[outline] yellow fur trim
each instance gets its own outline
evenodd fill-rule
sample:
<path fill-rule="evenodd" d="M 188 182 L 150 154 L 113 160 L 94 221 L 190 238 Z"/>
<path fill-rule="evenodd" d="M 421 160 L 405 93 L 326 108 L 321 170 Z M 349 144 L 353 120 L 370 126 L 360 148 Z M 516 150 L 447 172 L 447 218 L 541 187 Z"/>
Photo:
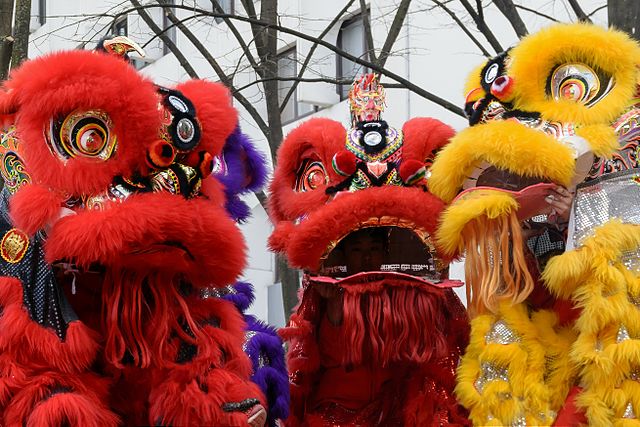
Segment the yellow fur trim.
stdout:
<path fill-rule="evenodd" d="M 560 334 L 553 332 L 558 320 L 554 314 L 547 312 L 536 313 L 530 320 L 527 307 L 523 304 L 502 303 L 497 314 L 480 315 L 472 320 L 470 343 L 461 361 L 457 374 L 456 394 L 459 400 L 470 412 L 470 418 L 475 425 L 509 425 L 526 420 L 526 425 L 551 425 L 559 408 L 563 404 L 574 374 L 568 362 L 567 354 L 573 335 L 564 331 Z M 496 322 L 502 322 L 510 331 L 512 338 L 509 343 L 499 343 L 489 336 Z M 492 379 L 479 381 L 488 366 L 506 371 L 506 382 L 503 373 Z"/>
<path fill-rule="evenodd" d="M 580 248 L 551 259 L 542 276 L 549 287 L 556 293 L 564 295 L 570 293 L 575 305 L 583 309 L 574 326 L 579 334 L 570 351 L 571 362 L 579 368 L 580 382 L 584 389 L 576 401 L 577 405 L 584 409 L 590 424 L 601 426 L 624 425 L 627 420 L 622 418 L 629 404 L 636 415 L 640 414 L 640 352 L 640 278 L 637 273 L 629 270 L 622 262 L 623 253 L 640 249 L 640 225 L 624 224 L 617 220 L 612 220 L 593 231 L 592 235 L 584 240 Z"/>
<path fill-rule="evenodd" d="M 496 121 L 468 128 L 454 136 L 449 144 L 443 148 L 437 156 L 431 170 L 431 175 L 428 181 L 429 191 L 449 203 L 456 195 L 474 168 L 483 161 L 505 170 L 529 177 L 535 177 L 565 185 L 569 184 L 573 176 L 575 163 L 571 149 L 552 137 L 540 131 L 529 128 L 519 123 L 510 121 Z"/>
<path fill-rule="evenodd" d="M 438 244 L 447 255 L 454 255 L 464 250 L 464 242 L 462 238 L 462 231 L 469 222 L 480 217 L 486 217 L 490 219 L 494 219 L 507 214 L 512 211 L 518 209 L 518 203 L 512 196 L 506 193 L 495 190 L 481 189 L 463 195 L 447 208 L 441 217 L 440 224 L 436 233 L 436 237 Z"/>
<path fill-rule="evenodd" d="M 481 72 L 486 64 L 486 62 L 474 68 L 474 69 L 468 76 L 464 86 L 464 95 L 466 99 L 470 93 L 474 90 L 473 96 L 469 97 L 470 98 L 465 100 L 468 102 L 474 102 L 482 98 L 486 95 L 481 85 Z"/>
<path fill-rule="evenodd" d="M 579 23 L 554 25 L 522 39 L 520 43 L 510 52 L 511 62 L 508 69 L 508 75 L 514 79 L 514 104 L 517 109 L 540 112 L 546 120 L 570 122 L 585 124 L 604 123 L 614 120 L 627 106 L 635 91 L 638 72 L 636 67 L 640 62 L 640 47 L 624 33 L 610 29 L 609 30 L 588 24 Z M 611 92 L 590 108 L 582 104 L 566 100 L 556 101 L 546 94 L 547 81 L 555 67 L 566 63 L 583 63 L 593 68 L 599 69 L 614 77 L 615 85 Z M 600 84 L 606 85 L 607 81 Z"/>
<path fill-rule="evenodd" d="M 577 129 L 576 134 L 588 141 L 591 148 L 595 155 L 601 157 L 608 157 L 616 150 L 620 148 L 617 136 L 613 128 L 604 124 L 595 125 L 583 126 Z"/>

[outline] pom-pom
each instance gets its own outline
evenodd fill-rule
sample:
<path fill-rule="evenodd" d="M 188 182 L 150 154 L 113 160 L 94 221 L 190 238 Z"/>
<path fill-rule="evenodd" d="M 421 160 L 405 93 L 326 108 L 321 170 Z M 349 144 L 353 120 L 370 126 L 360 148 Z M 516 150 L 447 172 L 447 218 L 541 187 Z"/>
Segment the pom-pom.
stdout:
<path fill-rule="evenodd" d="M 424 163 L 414 159 L 410 159 L 402 162 L 399 169 L 400 176 L 403 181 L 406 185 L 413 185 L 419 182 L 425 178 L 426 168 Z"/>
<path fill-rule="evenodd" d="M 157 169 L 162 169 L 166 168 L 172 164 L 175 158 L 176 153 L 173 147 L 169 142 L 162 140 L 157 140 L 149 146 L 147 154 L 147 162 L 150 167 Z"/>
<path fill-rule="evenodd" d="M 342 150 L 334 155 L 332 160 L 332 164 L 334 171 L 340 175 L 345 176 L 351 176 L 356 170 L 356 158 L 354 154 L 346 150 Z"/>
<path fill-rule="evenodd" d="M 510 101 L 513 94 L 513 79 L 508 76 L 500 76 L 496 78 L 491 87 L 491 93 L 497 98 L 501 101 L 506 102 Z"/>

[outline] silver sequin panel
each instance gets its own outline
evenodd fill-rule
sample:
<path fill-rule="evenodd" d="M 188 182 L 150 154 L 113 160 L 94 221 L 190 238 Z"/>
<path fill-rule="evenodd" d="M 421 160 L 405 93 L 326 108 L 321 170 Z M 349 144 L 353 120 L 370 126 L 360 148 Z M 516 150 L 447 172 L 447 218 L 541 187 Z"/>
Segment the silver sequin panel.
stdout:
<path fill-rule="evenodd" d="M 578 247 L 584 239 L 592 233 L 595 227 L 602 225 L 611 219 L 616 218 L 631 224 L 640 224 L 640 178 L 640 171 L 632 169 L 606 175 L 590 182 L 586 185 L 580 185 L 576 190 L 576 196 L 572 211 L 572 219 L 569 230 L 568 242 L 570 247 Z M 638 258 L 638 253 L 628 254 L 627 263 L 632 263 L 631 259 Z M 634 263 L 632 269 L 640 267 Z"/>

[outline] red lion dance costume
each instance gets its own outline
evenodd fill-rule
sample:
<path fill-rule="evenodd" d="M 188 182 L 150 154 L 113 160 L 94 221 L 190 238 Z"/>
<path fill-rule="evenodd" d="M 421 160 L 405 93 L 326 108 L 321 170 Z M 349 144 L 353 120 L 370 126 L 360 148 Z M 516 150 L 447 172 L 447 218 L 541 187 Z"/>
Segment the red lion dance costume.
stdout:
<path fill-rule="evenodd" d="M 235 426 L 264 425 L 266 401 L 257 385 L 251 383 L 252 364 L 243 352 L 245 336 L 243 316 L 231 303 L 212 296 L 208 290 L 232 284 L 244 265 L 245 247 L 239 230 L 225 209 L 224 188 L 215 178 L 206 179 L 219 165 L 223 146 L 237 125 L 237 114 L 223 85 L 191 80 L 172 89 L 156 87 L 117 56 L 84 51 L 53 54 L 26 63 L 10 77 L 0 94 L 0 112 L 7 126 L 1 135 L 3 190 L 1 194 L 0 291 L 0 424 L 29 426 L 198 425 Z"/>
<path fill-rule="evenodd" d="M 472 318 L 470 343 L 458 369 L 457 395 L 475 425 L 506 426 L 576 425 L 615 426 L 639 425 L 636 415 L 640 409 L 639 358 L 640 315 L 638 311 L 639 280 L 637 275 L 638 243 L 638 177 L 631 170 L 584 184 L 583 180 L 617 169 L 626 169 L 636 162 L 637 144 L 631 143 L 637 132 L 637 109 L 609 125 L 631 105 L 639 75 L 640 47 L 625 34 L 585 24 L 554 25 L 522 39 L 518 45 L 484 64 L 470 76 L 466 109 L 472 126 L 458 133 L 436 158 L 429 183 L 429 190 L 451 204 L 443 215 L 437 238 L 450 254 L 464 251 L 469 312 Z M 559 221 L 553 204 L 559 185 L 567 195 L 577 189 L 570 223 Z M 619 138 L 625 148 L 619 150 Z"/>
<path fill-rule="evenodd" d="M 379 118 L 384 105 L 384 90 L 373 74 L 355 81 L 350 94 L 353 127 L 346 131 L 339 122 L 326 119 L 311 119 L 290 133 L 279 150 L 277 166 L 271 188 L 271 215 L 276 227 L 269 242 L 275 250 L 286 255 L 291 264 L 305 271 L 300 304 L 282 335 L 291 342 L 288 357 L 292 403 L 290 425 L 329 426 L 412 426 L 465 424 L 467 420 L 453 397 L 454 375 L 460 352 L 467 342 L 468 325 L 463 306 L 450 288 L 460 284 L 447 279 L 447 266 L 435 249 L 431 238 L 444 203 L 426 191 L 425 174 L 435 153 L 453 134 L 453 129 L 436 120 L 427 118 L 412 119 L 400 131 L 390 127 Z"/>

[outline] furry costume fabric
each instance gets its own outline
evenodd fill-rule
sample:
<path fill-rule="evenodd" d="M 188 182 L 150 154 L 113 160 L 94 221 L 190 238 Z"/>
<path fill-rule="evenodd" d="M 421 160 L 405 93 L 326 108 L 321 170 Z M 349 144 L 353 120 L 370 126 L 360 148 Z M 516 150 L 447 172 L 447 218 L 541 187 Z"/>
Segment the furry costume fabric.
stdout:
<path fill-rule="evenodd" d="M 444 268 L 448 264 L 436 252 L 431 239 L 444 203 L 426 191 L 424 175 L 435 153 L 454 134 L 451 128 L 434 119 L 418 118 L 407 122 L 399 132 L 378 120 L 367 125 L 382 130 L 382 137 L 373 135 L 374 148 L 365 148 L 364 133 L 356 125 L 348 131 L 340 123 L 327 119 L 311 119 L 289 133 L 278 152 L 278 161 L 271 187 L 270 212 L 275 228 L 270 238 L 270 246 L 287 257 L 290 264 L 305 271 L 299 305 L 280 334 L 289 342 L 288 362 L 291 396 L 291 412 L 287 426 L 463 425 L 468 422 L 453 396 L 454 372 L 460 349 L 466 345 L 468 326 L 465 310 L 451 289 L 457 283 L 448 280 Z M 397 242 L 406 255 L 396 264 L 377 265 L 357 272 L 341 265 L 328 265 L 342 250 L 348 258 L 352 252 L 343 248 L 352 236 L 369 233 L 383 237 L 389 255 L 393 253 L 393 239 L 403 234 L 421 250 L 420 262 L 408 258 L 409 247 Z M 330 324 L 327 315 L 330 299 L 322 293 L 329 289 L 340 295 L 338 305 L 343 316 L 339 325 Z M 370 83 L 376 79 L 370 74 L 353 84 Z M 364 106 L 366 117 L 376 116 L 372 106 Z M 411 273 L 424 268 L 430 264 L 429 273 Z M 366 249 L 355 261 L 367 259 Z M 382 86 L 376 86 L 375 95 L 380 96 Z"/>
<path fill-rule="evenodd" d="M 223 85 L 191 80 L 172 89 L 153 86 L 122 59 L 102 53 L 75 51 L 44 56 L 26 63 L 12 74 L 0 94 L 0 112 L 7 125 L 0 136 L 4 185 L 0 198 L 0 228 L 3 236 L 0 287 L 0 423 L 4 425 L 59 425 L 82 426 L 138 425 L 206 425 L 229 426 L 263 425 L 268 400 L 251 376 L 268 392 L 268 380 L 255 378 L 256 370 L 244 351 L 246 322 L 234 304 L 206 293 L 233 284 L 245 263 L 245 246 L 238 227 L 225 209 L 225 192 L 238 193 L 210 175 L 226 150 L 253 150 L 247 144 L 237 147 L 237 114 Z M 252 160 L 232 165 L 252 186 L 261 184 L 262 174 L 247 173 L 247 168 L 261 167 Z M 272 354 L 276 366 L 281 354 Z M 280 409 L 276 416 L 284 417 L 287 412 Z"/>
<path fill-rule="evenodd" d="M 610 157 L 619 144 L 610 122 L 625 111 L 636 89 L 640 47 L 625 34 L 585 24 L 554 25 L 522 39 L 518 45 L 492 59 L 473 72 L 468 81 L 466 110 L 471 127 L 457 134 L 435 159 L 428 188 L 449 203 L 438 231 L 438 241 L 448 254 L 465 253 L 468 305 L 472 318 L 470 343 L 458 369 L 457 397 L 470 412 L 470 418 L 476 425 L 551 425 L 555 422 L 576 425 L 585 419 L 578 409 L 587 409 L 587 418 L 592 425 L 613 425 L 613 416 L 621 417 L 630 399 L 616 397 L 615 410 L 605 411 L 610 396 L 619 392 L 595 379 L 595 367 L 603 364 L 589 357 L 599 350 L 584 344 L 584 340 L 596 333 L 588 318 L 612 315 L 614 309 L 586 302 L 585 292 L 599 301 L 595 291 L 618 267 L 605 272 L 603 256 L 616 257 L 605 250 L 589 259 L 569 253 L 553 258 L 564 250 L 566 237 L 552 219 L 545 199 L 556 183 L 572 190 L 589 175 L 594 159 Z M 582 290 L 574 291 L 576 271 L 593 273 Z M 593 264 L 593 269 L 578 268 L 577 259 Z M 538 230 L 534 237 L 523 238 L 523 233 Z M 580 391 L 574 385 L 588 384 L 588 391 Z M 540 278 L 541 270 L 550 285 L 546 287 Z M 579 308 L 590 311 L 579 316 Z"/>

